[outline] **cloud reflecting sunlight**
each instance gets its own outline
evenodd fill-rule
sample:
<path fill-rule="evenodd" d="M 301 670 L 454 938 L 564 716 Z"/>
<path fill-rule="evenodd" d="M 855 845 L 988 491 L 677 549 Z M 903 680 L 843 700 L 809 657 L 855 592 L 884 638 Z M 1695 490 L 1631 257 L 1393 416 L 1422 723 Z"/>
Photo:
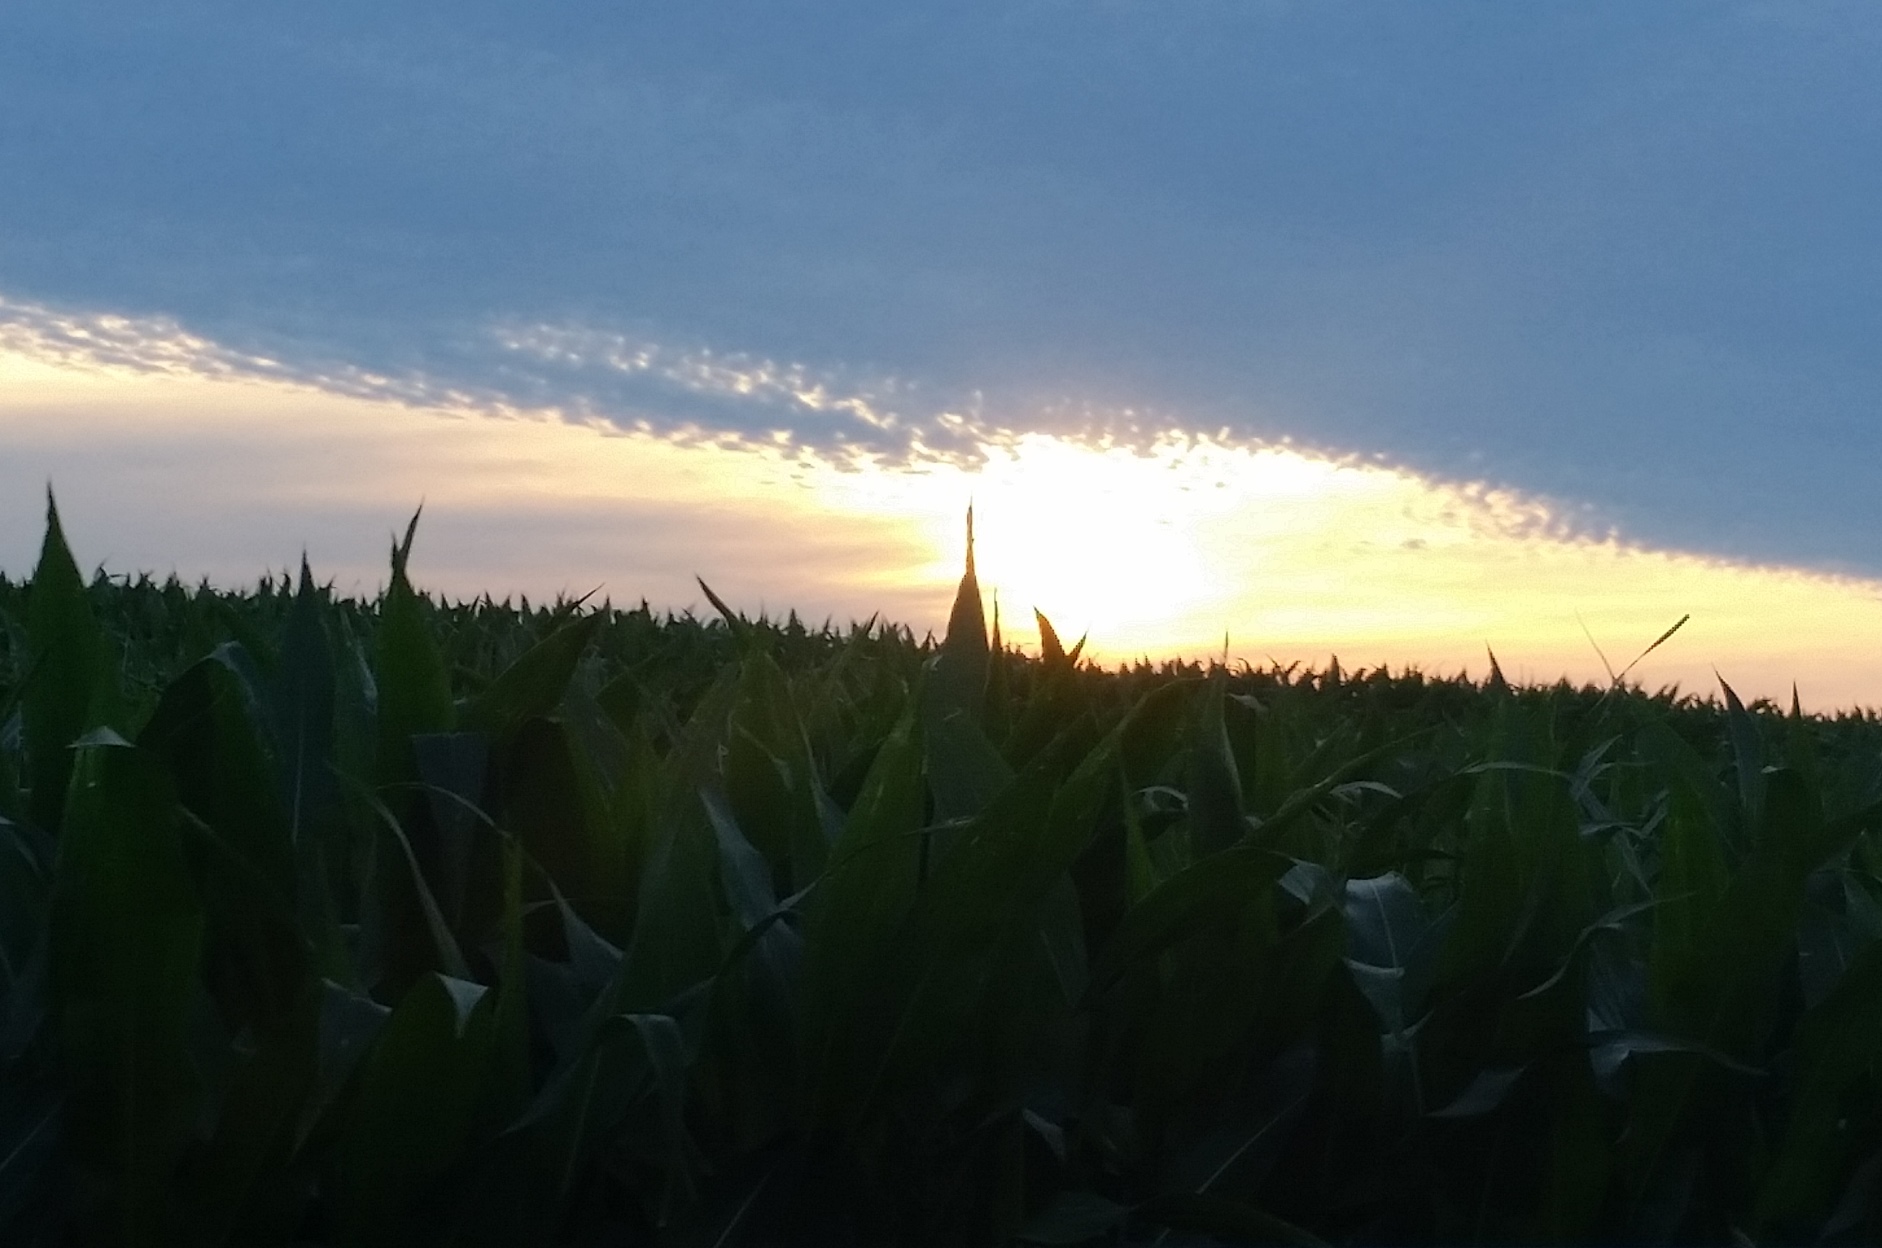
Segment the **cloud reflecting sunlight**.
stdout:
<path fill-rule="evenodd" d="M 982 585 L 998 597 L 1007 638 L 1034 647 L 1033 607 L 1100 661 L 1222 654 L 1245 660 L 1402 667 L 1483 673 L 1487 644 L 1513 679 L 1602 678 L 1591 635 L 1619 667 L 1684 613 L 1692 622 L 1635 672 L 1643 684 L 1714 690 L 1714 668 L 1745 695 L 1787 698 L 1792 680 L 1815 710 L 1882 702 L 1882 584 L 1651 550 L 1577 532 L 1545 502 L 1491 489 L 1440 485 L 1388 467 L 1315 458 L 1294 450 L 1170 436 L 1146 449 L 1025 435 L 982 447 L 980 462 L 833 463 L 781 446 L 681 441 L 551 411 L 493 416 L 271 379 L 248 367 L 217 373 L 80 349 L 52 354 L 17 337 L 0 343 L 0 570 L 28 573 L 41 531 L 42 487 L 51 480 L 81 563 L 242 584 L 309 553 L 318 575 L 365 594 L 383 582 L 388 535 L 424 500 L 414 573 L 424 587 L 456 596 L 602 592 L 664 608 L 704 607 L 695 572 L 739 608 L 847 621 L 878 613 L 921 630 L 941 627 L 961 562 L 965 505 L 975 504 Z"/>

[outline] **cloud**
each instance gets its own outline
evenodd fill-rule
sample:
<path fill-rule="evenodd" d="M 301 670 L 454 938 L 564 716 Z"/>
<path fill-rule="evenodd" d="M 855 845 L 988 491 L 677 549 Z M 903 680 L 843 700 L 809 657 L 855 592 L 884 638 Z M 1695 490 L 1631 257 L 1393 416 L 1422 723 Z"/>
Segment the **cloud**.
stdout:
<path fill-rule="evenodd" d="M 0 339 L 0 571 L 23 576 L 35 560 L 48 479 L 82 566 L 239 586 L 308 555 L 318 577 L 365 596 L 384 584 L 388 540 L 424 500 L 413 574 L 424 589 L 456 598 L 579 595 L 705 611 L 695 572 L 739 609 L 843 622 L 876 614 L 921 630 L 943 627 L 962 565 L 962 504 L 974 498 L 981 584 L 1003 604 L 1005 638 L 1036 647 L 1029 607 L 1042 608 L 1068 637 L 1089 632 L 1088 653 L 1112 664 L 1149 655 L 1220 655 L 1225 632 L 1234 658 L 1357 665 L 1481 670 L 1486 642 L 1513 676 L 1602 680 L 1590 633 L 1621 663 L 1685 613 L 1692 622 L 1637 672 L 1642 680 L 1710 690 L 1716 665 L 1743 695 L 1785 698 L 1794 679 L 1813 708 L 1882 698 L 1882 583 L 1697 558 L 1582 535 L 1545 501 L 1493 489 L 1448 486 L 1385 467 L 1167 435 L 1143 449 L 1029 435 L 987 450 L 980 465 L 837 466 L 775 446 L 737 448 L 533 416 L 423 407 L 231 369 L 217 374 L 166 365 L 187 343 L 118 348 L 116 358 L 22 354 L 15 320 Z"/>
<path fill-rule="evenodd" d="M 1679 548 L 1881 570 L 1882 493 L 1872 488 L 1882 306 L 1882 174 L 1862 155 L 1882 144 L 1882 89 L 1872 72 L 1882 21 L 1868 6 L 1576 6 L 970 3 L 929 12 L 846 4 L 526 8 L 487 0 L 392 5 L 16 0 L 1 9 L 0 294 L 41 321 L 86 323 L 90 351 L 127 352 L 98 318 L 111 314 L 189 348 L 196 363 L 500 413 L 525 407 L 679 436 L 787 443 L 836 458 L 970 457 L 1032 431 L 1150 444 L 1172 429 L 1305 447 L 1585 503 L 1590 523 Z"/>

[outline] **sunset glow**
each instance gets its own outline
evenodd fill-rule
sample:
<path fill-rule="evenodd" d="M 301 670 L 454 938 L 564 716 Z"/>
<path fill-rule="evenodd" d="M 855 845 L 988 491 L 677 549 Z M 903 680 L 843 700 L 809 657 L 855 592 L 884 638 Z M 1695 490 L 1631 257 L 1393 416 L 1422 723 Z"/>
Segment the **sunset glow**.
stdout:
<path fill-rule="evenodd" d="M 422 499 L 426 508 L 414 567 L 421 584 L 454 596 L 604 592 L 616 601 L 702 607 L 694 573 L 742 609 L 841 621 L 878 614 L 921 630 L 941 627 L 963 556 L 965 506 L 977 510 L 979 575 L 1010 642 L 1035 647 L 1034 607 L 1101 662 L 1183 655 L 1269 660 L 1483 673 L 1488 645 L 1512 679 L 1604 678 L 1590 636 L 1618 668 L 1684 613 L 1690 624 L 1635 672 L 1646 685 L 1714 689 L 1714 667 L 1744 694 L 1787 698 L 1794 679 L 1808 707 L 1882 703 L 1882 588 L 1871 582 L 1712 561 L 1568 533 L 1544 504 L 1495 491 L 1433 483 L 1383 466 L 1335 463 L 1293 451 L 1170 437 L 1146 449 L 1086 445 L 1033 434 L 985 448 L 983 462 L 840 467 L 781 448 L 689 443 L 526 412 L 507 417 L 418 408 L 261 379 L 51 362 L 16 351 L 0 355 L 0 438 L 6 526 L 0 569 L 29 572 L 40 530 L 41 488 L 50 478 L 81 559 L 119 573 L 146 570 L 239 585 L 309 554 L 319 575 L 366 594 L 382 582 L 387 537 Z"/>

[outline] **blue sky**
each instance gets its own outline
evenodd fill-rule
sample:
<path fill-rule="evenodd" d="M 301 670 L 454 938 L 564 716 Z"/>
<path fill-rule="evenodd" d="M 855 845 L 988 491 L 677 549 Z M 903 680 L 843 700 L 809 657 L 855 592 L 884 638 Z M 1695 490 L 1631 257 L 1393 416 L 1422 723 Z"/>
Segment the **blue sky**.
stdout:
<path fill-rule="evenodd" d="M 597 415 L 624 425 L 791 438 L 814 449 L 969 454 L 982 431 L 1227 431 L 1550 497 L 1580 523 L 1650 545 L 1811 567 L 1881 574 L 1882 222 L 1882 10 L 1859 4 L 954 3 L 944 6 L 792 4 L 107 2 L 8 0 L 0 16 L 0 299 L 39 308 L 158 317 L 309 378 L 382 373 L 412 390 Z"/>

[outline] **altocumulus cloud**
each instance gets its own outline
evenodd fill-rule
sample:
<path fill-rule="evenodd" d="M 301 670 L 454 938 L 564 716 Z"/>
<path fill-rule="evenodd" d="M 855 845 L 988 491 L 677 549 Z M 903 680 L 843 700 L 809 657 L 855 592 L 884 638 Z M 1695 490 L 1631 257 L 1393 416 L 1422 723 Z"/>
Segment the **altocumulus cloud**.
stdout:
<path fill-rule="evenodd" d="M 1882 492 L 1873 488 L 1882 323 L 1882 172 L 1861 154 L 1882 148 L 1882 15 L 1868 5 L 1388 5 L 963 3 L 925 13 L 871 5 L 543 6 L 464 0 L 387 5 L 15 0 L 0 9 L 0 317 L 44 344 L 75 333 L 186 342 L 195 363 L 428 402 L 559 411 L 655 433 L 789 444 L 839 457 L 963 456 L 1032 431 L 1151 442 L 1175 428 L 1306 447 L 1576 501 L 1640 541 L 1818 566 L 1882 571 Z"/>

